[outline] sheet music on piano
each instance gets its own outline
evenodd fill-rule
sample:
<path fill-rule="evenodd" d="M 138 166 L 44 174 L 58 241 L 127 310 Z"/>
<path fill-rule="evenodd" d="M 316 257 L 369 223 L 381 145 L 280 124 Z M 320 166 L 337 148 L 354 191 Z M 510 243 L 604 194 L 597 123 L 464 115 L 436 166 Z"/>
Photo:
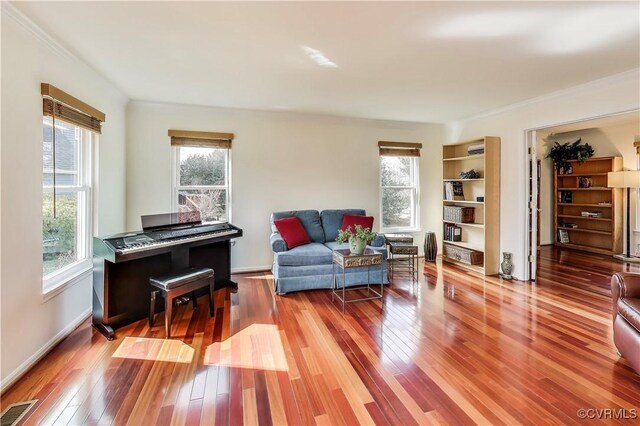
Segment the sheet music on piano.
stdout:
<path fill-rule="evenodd" d="M 202 223 L 199 212 L 185 212 L 142 216 L 143 231 L 118 234 L 103 238 L 94 237 L 93 316 L 93 325 L 109 339 L 114 337 L 114 328 L 145 317 L 149 311 L 149 286 L 148 281 L 150 277 L 177 271 L 189 267 L 211 267 L 215 274 L 215 288 L 229 287 L 237 289 L 237 285 L 231 280 L 231 239 L 243 236 L 243 230 L 229 223 L 221 222 Z"/>

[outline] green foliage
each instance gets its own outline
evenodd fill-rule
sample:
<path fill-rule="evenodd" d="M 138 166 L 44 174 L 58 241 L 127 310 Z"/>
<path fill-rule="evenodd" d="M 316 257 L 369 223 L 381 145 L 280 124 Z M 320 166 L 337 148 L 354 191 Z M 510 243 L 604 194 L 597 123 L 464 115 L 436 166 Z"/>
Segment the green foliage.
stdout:
<path fill-rule="evenodd" d="M 336 237 L 336 242 L 341 243 L 348 241 L 351 237 L 355 236 L 355 238 L 366 241 L 368 244 L 376 238 L 377 234 L 368 228 L 364 228 L 360 225 L 355 225 L 355 232 L 352 231 L 350 226 L 345 230 L 339 230 L 337 239 Z"/>
<path fill-rule="evenodd" d="M 56 196 L 56 217 L 53 216 L 53 194 L 46 194 L 43 198 L 43 260 L 45 260 L 45 273 L 51 272 L 74 261 L 76 257 L 77 207 L 77 198 L 75 194 L 70 196 L 60 195 Z"/>
<path fill-rule="evenodd" d="M 225 181 L 225 150 L 219 149 L 215 149 L 205 155 L 201 154 L 192 155 L 181 161 L 180 168 L 180 185 L 224 185 Z"/>
<path fill-rule="evenodd" d="M 595 150 L 587 143 L 581 145 L 581 137 L 576 141 L 570 144 L 569 142 L 562 144 L 556 141 L 546 157 L 552 159 L 555 165 L 557 170 L 566 169 L 569 165 L 568 160 L 577 160 L 578 164 L 582 164 L 587 159 L 593 156 Z"/>

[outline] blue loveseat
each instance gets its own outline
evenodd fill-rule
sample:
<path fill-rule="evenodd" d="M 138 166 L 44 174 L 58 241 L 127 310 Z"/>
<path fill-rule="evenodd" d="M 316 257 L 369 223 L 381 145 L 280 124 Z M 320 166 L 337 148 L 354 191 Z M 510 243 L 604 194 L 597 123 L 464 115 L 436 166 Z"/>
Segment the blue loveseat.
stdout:
<path fill-rule="evenodd" d="M 365 215 L 365 210 L 359 209 L 342 209 L 338 210 L 325 210 L 320 213 L 316 210 L 306 210 L 275 212 L 270 215 L 272 233 L 270 239 L 272 249 L 274 253 L 273 268 L 275 291 L 278 295 L 294 291 L 317 289 L 328 289 L 332 288 L 333 267 L 332 262 L 332 251 L 336 249 L 350 248 L 348 243 L 339 244 L 335 241 L 342 223 L 343 214 Z M 274 220 L 294 216 L 298 217 L 312 242 L 289 250 L 285 242 L 274 225 Z M 367 279 L 367 268 L 348 269 L 345 276 L 346 286 L 351 286 L 366 283 Z M 378 235 L 369 247 L 383 253 L 383 282 L 388 284 L 386 251 L 384 236 Z M 380 282 L 380 275 L 377 267 L 371 267 L 371 282 Z"/>

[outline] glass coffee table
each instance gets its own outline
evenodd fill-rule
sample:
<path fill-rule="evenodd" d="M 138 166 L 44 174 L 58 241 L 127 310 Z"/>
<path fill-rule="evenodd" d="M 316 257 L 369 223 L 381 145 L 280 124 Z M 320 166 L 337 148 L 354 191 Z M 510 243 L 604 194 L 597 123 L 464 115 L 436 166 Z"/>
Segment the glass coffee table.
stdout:
<path fill-rule="evenodd" d="M 341 249 L 333 251 L 333 275 L 332 302 L 336 296 L 342 303 L 342 310 L 344 315 L 346 303 L 377 299 L 383 300 L 384 276 L 382 257 L 381 253 L 366 247 L 364 254 L 359 255 L 353 254 L 350 249 Z M 367 282 L 350 288 L 346 290 L 346 269 L 361 268 L 367 266 Z M 380 292 L 373 289 L 372 284 L 377 286 L 379 283 L 371 283 L 371 268 L 379 265 L 380 275 Z M 346 293 L 352 291 L 366 289 L 367 297 L 359 297 L 347 300 Z M 341 269 L 342 273 L 336 273 L 336 269 Z M 341 287 L 339 280 L 341 274 Z"/>

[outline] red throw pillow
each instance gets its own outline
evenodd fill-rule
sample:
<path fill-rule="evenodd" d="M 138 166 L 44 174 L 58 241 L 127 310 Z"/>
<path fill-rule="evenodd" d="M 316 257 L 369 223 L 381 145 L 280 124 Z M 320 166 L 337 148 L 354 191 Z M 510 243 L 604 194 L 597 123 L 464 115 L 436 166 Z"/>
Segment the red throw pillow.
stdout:
<path fill-rule="evenodd" d="M 373 224 L 374 220 L 373 216 L 366 216 L 356 215 L 344 214 L 342 223 L 341 230 L 346 231 L 347 227 L 351 226 L 351 230 L 355 232 L 355 226 L 358 225 L 362 226 L 364 228 L 368 228 L 373 231 Z"/>
<path fill-rule="evenodd" d="M 310 239 L 306 231 L 300 221 L 298 217 L 293 216 L 275 220 L 274 223 L 278 231 L 281 235 L 289 249 L 302 245 L 308 244 L 310 243 Z"/>

